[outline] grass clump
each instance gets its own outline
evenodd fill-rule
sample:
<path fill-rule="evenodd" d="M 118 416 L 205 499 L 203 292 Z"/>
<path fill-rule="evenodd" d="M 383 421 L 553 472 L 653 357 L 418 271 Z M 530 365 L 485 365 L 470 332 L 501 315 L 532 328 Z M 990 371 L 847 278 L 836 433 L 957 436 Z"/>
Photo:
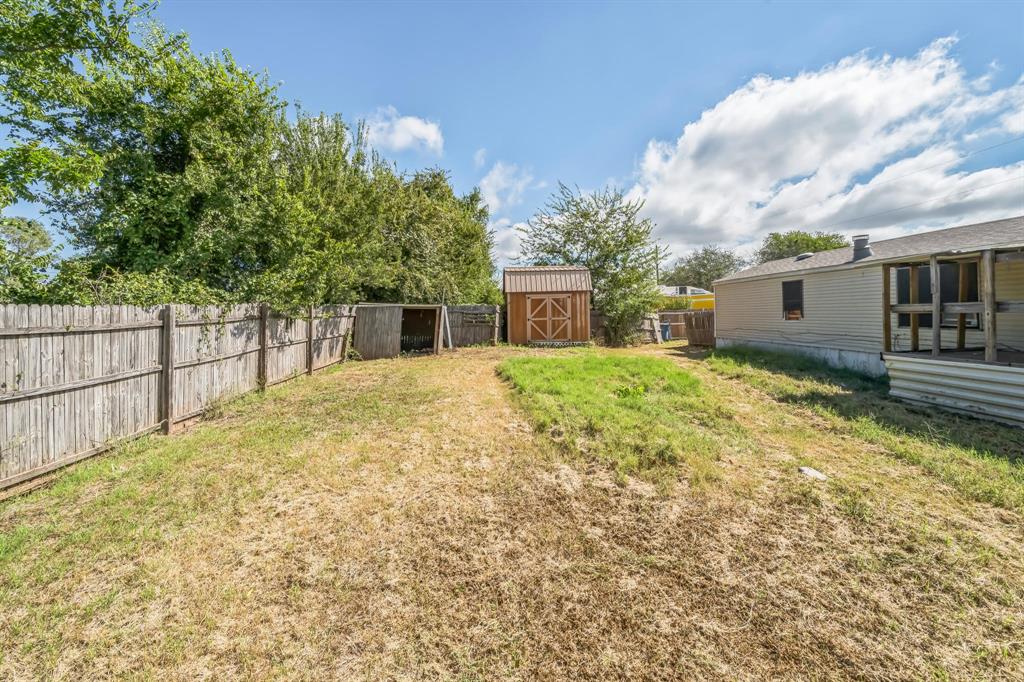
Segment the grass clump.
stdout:
<path fill-rule="evenodd" d="M 708 356 L 707 365 L 715 372 L 761 390 L 776 400 L 809 409 L 833 431 L 874 445 L 893 458 L 916 465 L 971 499 L 1009 509 L 1024 510 L 1024 452 L 1020 445 L 1020 432 L 1014 429 L 940 410 L 921 408 L 887 397 L 887 382 L 848 371 L 835 369 L 810 358 L 740 347 L 718 350 Z"/>
<path fill-rule="evenodd" d="M 719 475 L 715 464 L 735 427 L 726 410 L 701 387 L 700 380 L 668 360 L 588 350 L 556 356 L 525 356 L 509 358 L 498 367 L 499 374 L 514 385 L 537 431 L 546 432 L 571 452 L 610 462 L 620 476 L 635 475 L 665 486 L 678 477 L 682 465 L 692 482 L 715 480 Z"/>

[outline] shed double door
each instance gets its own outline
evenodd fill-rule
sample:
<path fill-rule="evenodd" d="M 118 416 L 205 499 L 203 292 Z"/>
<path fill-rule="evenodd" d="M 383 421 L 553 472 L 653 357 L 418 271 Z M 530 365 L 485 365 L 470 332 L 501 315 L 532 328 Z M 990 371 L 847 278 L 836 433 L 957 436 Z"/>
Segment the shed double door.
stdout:
<path fill-rule="evenodd" d="M 570 341 L 571 299 L 569 295 L 545 295 L 543 296 L 527 296 L 527 341 Z"/>

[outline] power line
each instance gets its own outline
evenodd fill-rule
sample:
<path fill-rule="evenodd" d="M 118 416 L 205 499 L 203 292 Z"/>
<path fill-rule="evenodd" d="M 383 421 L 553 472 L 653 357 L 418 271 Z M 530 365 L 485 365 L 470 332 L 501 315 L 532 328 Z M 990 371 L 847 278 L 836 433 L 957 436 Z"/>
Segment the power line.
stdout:
<path fill-rule="evenodd" d="M 923 172 L 947 165 L 946 161 L 928 166 L 924 167 L 897 177 L 875 183 L 869 183 L 872 189 L 876 187 L 889 184 Z M 959 163 L 966 159 L 981 153 L 1017 142 L 1024 141 L 1024 136 L 1020 136 L 990 146 L 975 150 L 961 156 L 958 160 Z M 804 210 L 819 205 L 828 199 L 814 202 L 809 204 L 766 215 L 764 219 L 772 219 L 787 215 L 794 212 Z"/>
<path fill-rule="evenodd" d="M 967 194 L 1006 183 L 1016 181 L 1024 181 L 1024 175 L 997 182 L 948 194 L 932 197 L 922 201 L 890 209 L 872 214 L 865 215 L 841 221 L 834 222 L 818 229 L 828 229 L 840 225 L 879 216 L 928 203 L 938 199 L 943 199 L 963 194 Z"/>

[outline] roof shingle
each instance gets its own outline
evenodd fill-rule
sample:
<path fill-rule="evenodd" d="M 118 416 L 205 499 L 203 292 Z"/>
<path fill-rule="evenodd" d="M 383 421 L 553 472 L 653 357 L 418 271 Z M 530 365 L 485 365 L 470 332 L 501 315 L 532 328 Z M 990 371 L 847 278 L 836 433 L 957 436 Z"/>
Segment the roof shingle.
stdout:
<path fill-rule="evenodd" d="M 763 263 L 716 280 L 715 284 L 775 275 L 821 269 L 837 269 L 890 261 L 894 259 L 958 252 L 966 253 L 992 248 L 1012 248 L 1024 246 L 1024 215 L 1011 218 L 943 229 L 874 242 L 870 244 L 873 255 L 854 261 L 852 246 L 816 253 L 800 261 L 793 257 Z"/>

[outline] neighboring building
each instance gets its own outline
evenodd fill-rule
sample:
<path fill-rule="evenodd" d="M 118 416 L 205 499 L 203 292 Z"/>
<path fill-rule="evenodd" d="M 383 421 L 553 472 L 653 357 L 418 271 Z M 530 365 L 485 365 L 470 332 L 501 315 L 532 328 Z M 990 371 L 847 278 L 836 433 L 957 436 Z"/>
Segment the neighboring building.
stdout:
<path fill-rule="evenodd" d="M 659 285 L 659 290 L 662 295 L 671 296 L 685 296 L 711 294 L 712 292 L 702 288 L 690 286 L 662 285 Z"/>
<path fill-rule="evenodd" d="M 854 246 L 764 263 L 715 281 L 716 343 L 721 347 L 739 344 L 800 353 L 820 358 L 831 364 L 875 375 L 890 374 L 892 394 L 923 403 L 945 406 L 1024 425 L 1024 216 L 946 229 L 870 243 L 867 236 L 854 237 Z M 937 271 L 938 298 L 933 300 L 932 271 Z"/>
<path fill-rule="evenodd" d="M 587 268 L 575 266 L 506 267 L 502 276 L 506 302 L 508 341 L 513 344 L 587 342 L 590 338 L 590 303 L 592 288 L 590 272 Z"/>
<path fill-rule="evenodd" d="M 687 298 L 689 309 L 714 309 L 714 294 L 702 288 L 691 286 L 659 285 L 659 291 L 662 295 Z"/>

